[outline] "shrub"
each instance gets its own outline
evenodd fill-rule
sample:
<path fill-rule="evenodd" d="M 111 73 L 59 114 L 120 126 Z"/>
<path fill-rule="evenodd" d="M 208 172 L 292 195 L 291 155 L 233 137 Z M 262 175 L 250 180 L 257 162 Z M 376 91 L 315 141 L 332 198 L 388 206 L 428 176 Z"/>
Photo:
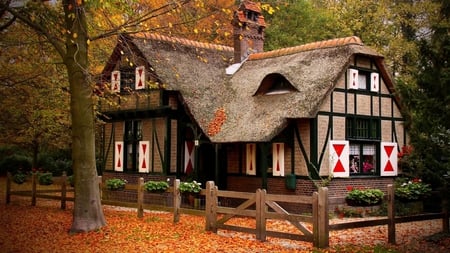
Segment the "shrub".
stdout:
<path fill-rule="evenodd" d="M 144 188 L 149 192 L 162 192 L 166 191 L 169 187 L 169 184 L 165 181 L 149 181 L 144 184 Z"/>
<path fill-rule="evenodd" d="M 26 180 L 27 176 L 26 174 L 19 171 L 15 174 L 14 174 L 12 179 L 13 181 L 14 182 L 18 184 L 23 184 Z"/>
<path fill-rule="evenodd" d="M 380 204 L 383 200 L 384 194 L 381 190 L 377 189 L 366 189 L 362 188 L 358 189 L 354 189 L 353 187 L 347 187 L 349 191 L 346 197 L 346 200 L 349 205 L 354 205 L 367 206 Z"/>
<path fill-rule="evenodd" d="M 110 190 L 119 190 L 124 189 L 125 185 L 126 185 L 127 181 L 123 179 L 114 178 L 106 180 L 106 188 Z"/>
<path fill-rule="evenodd" d="M 9 156 L 8 156 L 1 160 L 0 163 L 0 167 L 3 172 L 9 172 L 14 175 L 15 174 L 20 171 L 24 173 L 30 171 L 31 169 L 31 158 L 24 155 L 14 154 Z"/>
<path fill-rule="evenodd" d="M 427 196 L 431 193 L 431 189 L 430 185 L 424 183 L 419 179 L 415 178 L 410 180 L 406 178 L 397 178 L 395 182 L 395 197 L 401 200 L 409 201 L 422 199 Z"/>
<path fill-rule="evenodd" d="M 53 183 L 52 174 L 52 173 L 47 172 L 49 173 L 38 173 L 38 181 L 40 185 L 51 185 Z"/>

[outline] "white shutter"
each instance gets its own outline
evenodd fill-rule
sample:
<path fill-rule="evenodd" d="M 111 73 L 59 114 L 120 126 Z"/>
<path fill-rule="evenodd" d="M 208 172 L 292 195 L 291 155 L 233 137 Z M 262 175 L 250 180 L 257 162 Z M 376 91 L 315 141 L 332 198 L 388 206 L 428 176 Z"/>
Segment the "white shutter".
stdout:
<path fill-rule="evenodd" d="M 348 76 L 347 80 L 348 82 L 348 86 L 347 84 L 348 89 L 358 89 L 358 70 L 349 68 L 347 72 L 348 72 Z"/>
<path fill-rule="evenodd" d="M 256 175 L 256 144 L 252 143 L 254 144 L 246 144 L 246 174 L 249 175 Z"/>
<path fill-rule="evenodd" d="M 397 147 L 397 143 L 389 142 L 381 142 L 381 146 L 380 151 L 381 152 L 380 159 L 381 170 L 380 175 L 383 176 L 397 176 L 398 172 L 397 159 L 397 154 L 398 152 Z"/>
<path fill-rule="evenodd" d="M 273 143 L 272 146 L 272 164 L 273 162 L 272 166 L 273 176 L 284 176 L 284 143 Z"/>
<path fill-rule="evenodd" d="M 135 76 L 135 89 L 137 90 L 146 88 L 145 87 L 145 67 L 143 66 L 138 66 L 140 67 L 136 67 Z"/>
<path fill-rule="evenodd" d="M 140 141 L 139 144 L 139 172 L 142 173 L 148 173 L 149 171 L 149 157 L 150 159 L 149 150 L 149 141 Z"/>
<path fill-rule="evenodd" d="M 333 140 L 329 142 L 330 164 L 330 173 L 331 171 L 333 177 L 349 177 L 350 173 L 349 172 L 349 141 Z"/>
<path fill-rule="evenodd" d="M 370 78 L 371 78 L 370 83 L 371 86 L 370 89 L 372 92 L 378 92 L 379 90 L 379 74 L 377 73 L 371 73 Z"/>
<path fill-rule="evenodd" d="M 120 71 L 112 71 L 111 74 L 111 91 L 114 92 L 120 92 Z"/>
<path fill-rule="evenodd" d="M 115 143 L 115 147 L 114 166 L 114 170 L 117 171 L 123 171 L 123 157 L 124 157 L 123 153 L 124 149 L 124 145 L 123 141 L 116 141 Z"/>

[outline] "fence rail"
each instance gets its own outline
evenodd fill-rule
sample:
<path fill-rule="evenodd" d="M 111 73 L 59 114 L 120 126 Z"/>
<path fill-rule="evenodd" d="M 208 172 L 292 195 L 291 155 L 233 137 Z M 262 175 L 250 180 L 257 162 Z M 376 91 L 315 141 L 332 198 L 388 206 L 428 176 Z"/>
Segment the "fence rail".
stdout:
<path fill-rule="evenodd" d="M 312 242 L 315 247 L 324 248 L 329 247 L 329 231 L 372 226 L 387 225 L 388 229 L 388 243 L 396 244 L 395 224 L 400 223 L 436 219 L 442 219 L 442 232 L 449 232 L 449 215 L 444 202 L 442 212 L 399 217 L 395 216 L 395 202 L 393 185 L 388 185 L 387 200 L 388 216 L 379 219 L 349 222 L 337 224 L 329 224 L 328 209 L 328 190 L 325 186 L 310 196 L 267 194 L 265 190 L 259 189 L 254 193 L 218 190 L 213 181 L 207 182 L 206 189 L 201 190 L 200 195 L 205 197 L 205 210 L 196 210 L 181 207 L 181 195 L 179 190 L 180 180 L 176 179 L 173 186 L 167 190 L 168 195 L 172 196 L 173 201 L 172 206 L 149 205 L 144 203 L 144 178 L 139 178 L 137 185 L 127 184 L 125 190 L 137 192 L 137 202 L 114 201 L 102 199 L 102 204 L 113 205 L 136 208 L 138 217 L 142 217 L 145 209 L 155 209 L 173 212 L 173 223 L 179 222 L 181 213 L 204 215 L 206 220 L 205 230 L 215 232 L 219 229 L 223 229 L 254 234 L 258 240 L 265 241 L 267 236 L 307 241 Z M 74 192 L 73 188 L 68 189 L 66 174 L 54 180 L 61 185 L 59 189 L 47 189 L 43 190 L 37 189 L 37 173 L 32 174 L 31 190 L 11 190 L 11 176 L 7 175 L 6 190 L 6 204 L 10 203 L 11 196 L 31 196 L 31 205 L 35 206 L 37 198 L 60 200 L 62 209 L 66 208 L 66 201 L 74 201 L 74 197 L 68 197 L 67 193 Z M 286 220 L 301 232 L 301 234 L 267 230 L 267 219 Z M 312 209 L 312 215 L 292 214 L 277 204 L 281 202 L 311 205 Z M 246 217 L 255 219 L 256 224 L 255 228 L 251 228 L 234 225 L 224 224 L 234 217 Z M 230 198 L 244 200 L 237 208 L 219 206 L 219 198 Z M 99 179 L 99 186 L 102 197 L 106 192 L 100 176 Z M 312 224 L 312 231 L 302 224 L 307 223 Z"/>

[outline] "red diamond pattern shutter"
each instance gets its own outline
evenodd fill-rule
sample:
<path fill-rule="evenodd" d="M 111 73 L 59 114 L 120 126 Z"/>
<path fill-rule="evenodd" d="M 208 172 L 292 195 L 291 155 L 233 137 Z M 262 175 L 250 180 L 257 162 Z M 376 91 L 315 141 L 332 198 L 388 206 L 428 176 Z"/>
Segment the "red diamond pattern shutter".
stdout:
<path fill-rule="evenodd" d="M 252 143 L 254 144 L 246 144 L 246 174 L 249 175 L 256 175 L 256 144 Z"/>
<path fill-rule="evenodd" d="M 185 145 L 184 168 L 184 172 L 187 174 L 189 174 L 193 172 L 193 165 L 195 157 L 194 156 L 194 141 L 187 141 L 186 140 Z"/>
<path fill-rule="evenodd" d="M 140 141 L 139 144 L 139 172 L 142 173 L 148 173 L 149 171 L 149 158 L 150 158 L 148 149 L 149 147 L 149 141 Z"/>
<path fill-rule="evenodd" d="M 111 91 L 114 92 L 120 92 L 120 71 L 112 71 L 111 74 Z"/>
<path fill-rule="evenodd" d="M 381 176 L 397 176 L 398 172 L 397 159 L 398 150 L 397 149 L 397 143 L 391 142 L 383 142 L 382 141 L 380 150 L 381 154 L 380 156 L 381 172 Z"/>
<path fill-rule="evenodd" d="M 332 173 L 333 177 L 349 177 L 349 142 L 347 141 L 335 140 L 334 141 L 330 141 L 329 145 L 330 161 L 329 160 L 330 166 L 330 172 Z"/>
<path fill-rule="evenodd" d="M 284 176 L 284 143 L 273 143 L 272 146 L 273 162 L 272 166 L 272 170 L 273 176 Z"/>
<path fill-rule="evenodd" d="M 135 75 L 135 89 L 137 90 L 146 88 L 145 87 L 145 68 L 144 66 L 140 66 L 136 68 Z"/>
<path fill-rule="evenodd" d="M 116 141 L 115 143 L 115 147 L 114 166 L 114 170 L 122 172 L 123 170 L 123 148 L 124 144 L 123 141 Z"/>

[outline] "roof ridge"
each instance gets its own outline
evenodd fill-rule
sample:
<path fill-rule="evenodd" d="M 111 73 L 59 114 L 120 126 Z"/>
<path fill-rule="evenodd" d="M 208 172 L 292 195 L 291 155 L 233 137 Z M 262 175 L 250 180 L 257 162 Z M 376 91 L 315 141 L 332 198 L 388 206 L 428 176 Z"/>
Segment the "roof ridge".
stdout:
<path fill-rule="evenodd" d="M 254 53 L 249 55 L 249 60 L 255 60 L 283 56 L 300 52 L 318 49 L 337 47 L 342 46 L 354 44 L 359 45 L 364 45 L 362 41 L 359 37 L 355 36 L 346 37 L 327 40 L 309 43 L 292 47 L 283 48 L 265 52 Z"/>
<path fill-rule="evenodd" d="M 208 43 L 191 40 L 185 38 L 168 36 L 156 33 L 147 33 L 143 32 L 141 33 L 137 33 L 130 37 L 139 38 L 169 42 L 174 43 L 186 46 L 205 49 L 223 51 L 229 51 L 233 52 L 234 51 L 233 47 L 226 46 L 218 44 Z"/>

